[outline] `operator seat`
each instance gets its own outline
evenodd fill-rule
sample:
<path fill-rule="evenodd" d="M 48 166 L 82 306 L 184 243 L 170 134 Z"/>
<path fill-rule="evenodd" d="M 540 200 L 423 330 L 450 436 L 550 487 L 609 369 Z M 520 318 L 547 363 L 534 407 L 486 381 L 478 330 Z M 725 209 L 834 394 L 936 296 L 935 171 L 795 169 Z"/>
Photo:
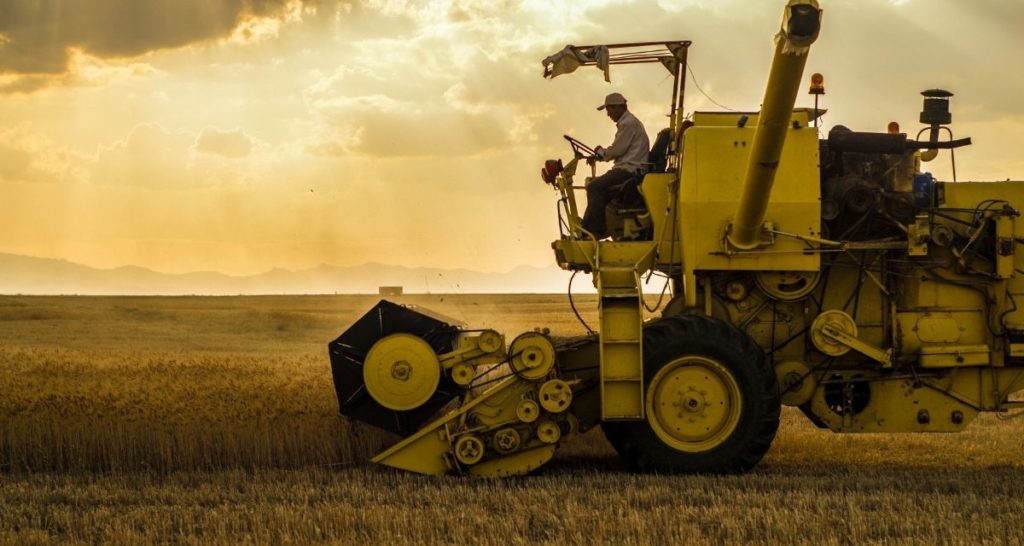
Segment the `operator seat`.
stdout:
<path fill-rule="evenodd" d="M 613 191 L 617 191 L 616 197 L 613 198 L 606 209 L 606 220 L 614 240 L 650 240 L 653 234 L 650 214 L 639 188 L 646 173 L 638 173 L 618 187 L 613 187 Z M 659 132 L 648 155 L 648 173 L 664 173 L 667 165 L 668 151 L 671 140 L 671 129 L 665 128 Z"/>
<path fill-rule="evenodd" d="M 648 162 L 650 165 L 649 173 L 666 173 L 669 146 L 671 142 L 671 128 L 665 128 L 659 132 L 653 144 L 648 157 Z"/>

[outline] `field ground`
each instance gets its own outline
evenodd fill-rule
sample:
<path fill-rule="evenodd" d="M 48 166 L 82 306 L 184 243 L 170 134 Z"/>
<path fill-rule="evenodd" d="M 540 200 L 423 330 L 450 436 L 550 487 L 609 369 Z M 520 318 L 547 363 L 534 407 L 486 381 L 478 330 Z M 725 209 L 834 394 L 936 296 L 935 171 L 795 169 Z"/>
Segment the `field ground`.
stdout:
<path fill-rule="evenodd" d="M 964 433 L 953 435 L 837 435 L 816 429 L 797 412 L 787 410 L 772 450 L 755 472 L 741 476 L 647 476 L 627 474 L 598 430 L 568 442 L 539 475 L 503 481 L 427 478 L 369 466 L 363 461 L 390 440 L 385 435 L 338 418 L 325 344 L 378 300 L 369 296 L 117 298 L 0 296 L 0 544 L 278 543 L 336 542 L 413 543 L 810 543 L 1024 544 L 1024 419 L 1006 421 L 984 415 Z M 425 306 L 477 327 L 492 326 L 511 336 L 539 325 L 565 336 L 583 331 L 562 296 L 404 296 L 396 301 Z M 593 296 L 579 301 L 585 319 L 594 321 Z"/>

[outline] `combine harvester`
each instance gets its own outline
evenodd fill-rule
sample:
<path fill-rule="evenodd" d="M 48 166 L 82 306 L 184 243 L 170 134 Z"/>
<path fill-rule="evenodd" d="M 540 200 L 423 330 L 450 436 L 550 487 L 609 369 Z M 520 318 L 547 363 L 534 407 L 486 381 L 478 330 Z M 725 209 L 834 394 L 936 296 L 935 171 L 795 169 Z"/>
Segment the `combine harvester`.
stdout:
<path fill-rule="evenodd" d="M 552 244 L 557 261 L 563 269 L 591 274 L 599 296 L 599 327 L 592 335 L 556 342 L 540 332 L 523 333 L 509 343 L 496 331 L 463 329 L 443 318 L 382 301 L 328 346 L 341 413 L 404 437 L 373 461 L 424 474 L 465 474 L 490 477 L 526 474 L 548 462 L 562 439 L 600 425 L 613 447 L 634 470 L 655 472 L 726 473 L 751 470 L 768 450 L 779 426 L 781 404 L 798 407 L 816 425 L 837 432 L 960 432 L 981 412 L 1007 412 L 1024 406 L 1008 397 L 1024 387 L 1024 310 L 1017 309 L 1024 276 L 1017 249 L 1024 240 L 1018 209 L 1024 202 L 1024 182 L 955 183 L 941 182 L 922 171 L 922 163 L 971 142 L 952 138 L 948 91 L 925 91 L 922 141 L 897 132 L 857 132 L 838 126 L 819 140 L 818 109 L 794 108 L 809 49 L 819 33 L 821 13 L 815 0 L 789 0 L 760 112 L 698 112 L 683 118 L 688 41 L 608 45 L 610 64 L 662 63 L 675 77 L 668 130 L 655 144 L 650 173 L 623 188 L 608 210 L 613 239 L 597 242 L 582 229 L 576 198 L 575 171 L 594 151 L 571 137 L 573 160 L 546 162 L 542 177 L 558 191 L 560 238 Z M 641 279 L 651 273 L 665 276 L 674 296 L 658 319 L 644 322 Z M 814 75 L 811 92 L 821 94 L 821 77 Z"/>

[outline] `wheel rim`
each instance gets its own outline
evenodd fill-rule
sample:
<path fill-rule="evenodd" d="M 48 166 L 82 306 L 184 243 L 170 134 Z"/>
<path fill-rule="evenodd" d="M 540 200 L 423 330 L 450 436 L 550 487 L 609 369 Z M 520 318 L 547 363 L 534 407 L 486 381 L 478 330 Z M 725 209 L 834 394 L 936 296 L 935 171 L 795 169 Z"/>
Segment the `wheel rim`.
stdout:
<path fill-rule="evenodd" d="M 699 356 L 687 356 L 675 360 L 662 367 L 649 384 L 647 391 L 647 420 L 656 434 L 664 443 L 677 450 L 687 452 L 700 452 L 709 450 L 723 443 L 736 429 L 742 409 L 742 400 L 738 384 L 730 371 L 717 361 Z"/>

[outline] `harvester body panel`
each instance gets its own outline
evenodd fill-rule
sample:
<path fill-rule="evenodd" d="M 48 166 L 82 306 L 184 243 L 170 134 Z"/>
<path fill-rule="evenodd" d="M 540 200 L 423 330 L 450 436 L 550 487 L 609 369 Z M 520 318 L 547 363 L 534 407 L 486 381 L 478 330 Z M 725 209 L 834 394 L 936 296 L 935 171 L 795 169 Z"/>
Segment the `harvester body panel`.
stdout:
<path fill-rule="evenodd" d="M 741 251 L 729 249 L 723 236 L 732 224 L 737 202 L 742 195 L 743 183 L 755 130 L 749 126 L 738 127 L 736 121 L 730 126 L 702 126 L 699 114 L 685 136 L 682 179 L 679 196 L 679 228 L 684 266 L 688 271 L 709 270 L 786 270 L 817 271 L 820 267 L 820 256 L 803 252 L 807 245 L 796 239 L 777 240 L 771 247 L 771 252 Z M 806 116 L 794 115 L 794 121 L 800 128 L 788 128 L 789 135 L 782 151 L 770 202 L 766 208 L 765 217 L 775 230 L 790 232 L 812 237 L 820 237 L 820 209 L 818 145 L 817 130 L 807 123 Z"/>

